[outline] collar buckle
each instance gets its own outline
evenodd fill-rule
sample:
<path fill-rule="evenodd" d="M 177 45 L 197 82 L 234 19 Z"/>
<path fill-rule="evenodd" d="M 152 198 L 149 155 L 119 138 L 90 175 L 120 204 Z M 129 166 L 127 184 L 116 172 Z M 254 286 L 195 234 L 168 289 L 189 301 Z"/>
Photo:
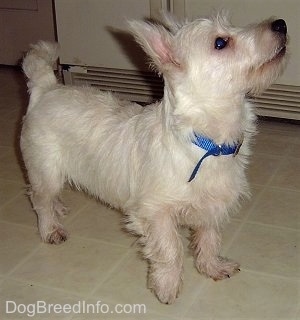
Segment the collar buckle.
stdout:
<path fill-rule="evenodd" d="M 188 182 L 192 181 L 195 177 L 201 165 L 203 160 L 209 156 L 231 155 L 235 156 L 234 157 L 238 154 L 243 142 L 243 135 L 241 138 L 238 142 L 233 145 L 225 144 L 218 145 L 211 139 L 194 133 L 195 137 L 193 144 L 207 151 L 204 155 L 199 161 L 195 167 L 188 181 Z"/>

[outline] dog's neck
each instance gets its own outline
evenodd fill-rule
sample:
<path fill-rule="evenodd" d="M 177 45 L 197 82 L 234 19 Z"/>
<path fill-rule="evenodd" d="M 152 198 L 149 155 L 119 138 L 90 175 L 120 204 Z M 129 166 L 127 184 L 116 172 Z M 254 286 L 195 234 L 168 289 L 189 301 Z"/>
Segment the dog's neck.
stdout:
<path fill-rule="evenodd" d="M 199 102 L 200 107 L 193 106 L 181 113 L 180 110 L 181 106 L 173 108 L 168 100 L 164 101 L 165 112 L 170 114 L 167 117 L 169 122 L 171 121 L 171 126 L 177 130 L 181 131 L 188 135 L 195 133 L 205 136 L 213 140 L 218 144 L 226 143 L 231 144 L 240 140 L 243 134 L 246 129 L 248 120 L 246 107 L 245 106 L 246 102 L 244 97 L 235 97 L 235 99 L 228 99 L 220 100 L 210 105 L 204 105 Z"/>

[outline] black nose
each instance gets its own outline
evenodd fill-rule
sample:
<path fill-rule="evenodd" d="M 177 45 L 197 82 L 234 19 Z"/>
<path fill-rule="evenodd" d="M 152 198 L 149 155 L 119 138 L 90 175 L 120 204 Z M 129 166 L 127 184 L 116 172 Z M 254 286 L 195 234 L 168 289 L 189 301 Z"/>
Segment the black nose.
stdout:
<path fill-rule="evenodd" d="M 286 23 L 283 19 L 279 19 L 274 21 L 273 21 L 271 25 L 271 27 L 272 31 L 281 33 L 285 35 L 287 34 L 287 27 Z"/>

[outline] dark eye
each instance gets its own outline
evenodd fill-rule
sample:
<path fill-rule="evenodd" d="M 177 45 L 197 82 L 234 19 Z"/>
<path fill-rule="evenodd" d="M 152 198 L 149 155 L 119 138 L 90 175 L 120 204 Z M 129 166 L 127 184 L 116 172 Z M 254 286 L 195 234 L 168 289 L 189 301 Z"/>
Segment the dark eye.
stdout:
<path fill-rule="evenodd" d="M 215 44 L 215 49 L 220 50 L 226 47 L 228 42 L 228 41 L 227 37 L 226 39 L 219 37 L 217 39 L 216 37 Z"/>

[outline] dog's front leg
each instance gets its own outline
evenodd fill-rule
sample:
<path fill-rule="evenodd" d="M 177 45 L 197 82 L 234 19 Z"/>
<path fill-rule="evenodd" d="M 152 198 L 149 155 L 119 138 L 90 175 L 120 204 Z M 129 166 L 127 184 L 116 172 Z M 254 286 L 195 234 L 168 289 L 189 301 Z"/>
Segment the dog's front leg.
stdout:
<path fill-rule="evenodd" d="M 235 273 L 239 271 L 239 264 L 226 258 L 219 256 L 220 247 L 221 243 L 221 237 L 218 231 L 214 228 L 203 227 L 199 227 L 193 230 L 192 237 L 191 246 L 194 251 L 195 263 L 196 267 L 200 273 L 202 273 L 215 280 L 220 280 L 225 278 L 229 278 Z"/>
<path fill-rule="evenodd" d="M 149 260 L 149 272 L 148 285 L 150 289 L 154 291 L 158 298 L 163 303 L 170 304 L 174 302 L 181 288 L 183 277 L 183 248 L 177 225 L 169 211 L 164 210 L 152 217 L 151 221 L 147 221 L 147 226 L 145 235 L 141 238 L 143 246 L 143 250 L 144 256 Z"/>

